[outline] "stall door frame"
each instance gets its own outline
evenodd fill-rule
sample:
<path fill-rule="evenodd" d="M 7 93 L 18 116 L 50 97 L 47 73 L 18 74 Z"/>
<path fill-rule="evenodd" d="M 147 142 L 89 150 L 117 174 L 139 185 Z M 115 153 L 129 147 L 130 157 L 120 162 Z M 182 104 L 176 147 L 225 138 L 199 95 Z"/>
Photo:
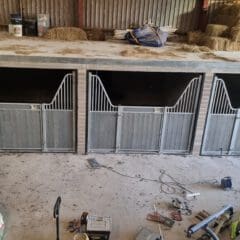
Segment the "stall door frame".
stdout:
<path fill-rule="evenodd" d="M 232 106 L 230 98 L 224 80 L 215 76 L 214 78 L 207 116 L 206 121 L 205 128 L 202 145 L 201 154 L 204 155 L 222 156 L 223 155 L 240 155 L 240 139 L 239 141 L 240 133 L 240 108 L 235 108 Z"/>
<path fill-rule="evenodd" d="M 151 107 L 137 106 L 117 106 L 113 105 L 103 85 L 99 76 L 90 72 L 89 74 L 88 89 L 88 129 L 87 152 L 101 152 L 105 153 L 109 152 L 124 153 L 159 153 L 186 154 L 190 153 L 192 145 L 195 120 L 197 115 L 199 99 L 201 88 L 202 76 L 197 77 L 192 79 L 177 101 L 175 105 L 171 107 L 160 107 L 156 106 Z"/>

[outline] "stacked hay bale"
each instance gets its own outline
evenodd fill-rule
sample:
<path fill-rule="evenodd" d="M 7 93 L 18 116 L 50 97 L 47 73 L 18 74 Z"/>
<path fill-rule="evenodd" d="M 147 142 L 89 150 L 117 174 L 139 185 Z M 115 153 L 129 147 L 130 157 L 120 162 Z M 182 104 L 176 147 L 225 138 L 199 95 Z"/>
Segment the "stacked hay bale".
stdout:
<path fill-rule="evenodd" d="M 202 46 L 206 46 L 213 50 L 220 51 L 240 51 L 240 3 L 232 3 L 230 4 L 226 4 L 214 10 L 212 19 L 212 23 L 207 25 L 205 33 L 199 32 L 188 32 L 188 44 L 197 44 Z"/>
<path fill-rule="evenodd" d="M 58 27 L 50 29 L 49 29 L 45 35 L 42 37 L 46 39 L 57 40 L 73 41 L 80 40 L 87 40 L 87 35 L 85 31 L 79 28 L 73 27 Z"/>

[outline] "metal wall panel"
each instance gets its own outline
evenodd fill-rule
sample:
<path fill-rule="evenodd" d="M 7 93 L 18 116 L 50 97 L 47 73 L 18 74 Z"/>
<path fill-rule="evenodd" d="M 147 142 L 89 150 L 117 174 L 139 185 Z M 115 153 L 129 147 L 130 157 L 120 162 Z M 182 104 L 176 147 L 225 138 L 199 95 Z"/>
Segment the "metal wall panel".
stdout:
<path fill-rule="evenodd" d="M 232 136 L 232 133 L 234 125 L 235 118 L 235 114 L 224 115 L 222 114 L 213 114 L 215 115 L 211 115 L 208 121 L 209 121 L 209 126 L 208 130 L 207 135 L 204 151 L 205 154 L 216 155 L 223 155 L 228 154 L 229 149 Z"/>
<path fill-rule="evenodd" d="M 142 24 L 150 21 L 156 25 L 161 26 L 169 26 L 170 25 L 177 28 L 182 31 L 192 30 L 197 28 L 198 23 L 198 19 L 200 7 L 198 0 L 84 0 L 85 13 L 84 16 L 84 26 L 88 28 L 120 29 L 126 29 L 132 24 Z"/>
<path fill-rule="evenodd" d="M 120 129 L 121 127 L 121 138 L 120 147 L 119 151 L 136 151 L 144 152 L 142 151 L 151 152 L 159 152 L 160 150 L 159 145 L 159 141 L 161 133 L 161 129 L 163 117 L 163 113 L 142 113 L 139 108 L 139 112 L 135 113 L 127 112 L 122 112 L 122 119 Z"/>
<path fill-rule="evenodd" d="M 71 111 L 63 110 L 65 111 L 53 110 L 45 110 L 46 112 L 46 119 L 45 117 L 46 123 L 46 141 L 45 143 L 46 147 L 45 151 L 58 151 L 56 152 L 65 151 L 74 151 L 74 145 L 73 138 L 74 140 L 73 131 L 74 128 L 73 123 L 73 112 Z"/>
<path fill-rule="evenodd" d="M 179 152 L 184 153 L 184 152 L 188 153 L 190 151 L 189 136 L 191 136 L 191 125 L 194 120 L 194 114 L 188 113 L 167 113 L 166 119 L 167 117 L 167 123 L 165 127 L 165 132 L 166 130 L 165 137 L 163 143 L 163 151 L 166 153 L 170 152 L 174 149 L 176 153 Z"/>
<path fill-rule="evenodd" d="M 22 0 L 23 12 L 25 17 L 35 17 L 39 13 L 45 13 L 50 15 L 51 26 L 75 26 L 77 23 L 77 0 Z M 15 13 L 20 11 L 19 1 L 15 0 L 0 0 L 0 25 L 7 25 L 9 22 L 9 16 L 11 13 Z"/>
<path fill-rule="evenodd" d="M 96 150 L 108 152 L 115 151 L 116 141 L 116 137 L 117 117 L 117 113 L 115 112 L 90 112 L 89 119 L 90 120 L 89 125 L 88 148 L 92 151 Z"/>
<path fill-rule="evenodd" d="M 41 142 L 41 131 L 40 116 L 41 118 L 40 110 L 36 110 L 14 109 L 0 109 L 0 149 L 3 150 L 41 150 L 42 145 Z"/>

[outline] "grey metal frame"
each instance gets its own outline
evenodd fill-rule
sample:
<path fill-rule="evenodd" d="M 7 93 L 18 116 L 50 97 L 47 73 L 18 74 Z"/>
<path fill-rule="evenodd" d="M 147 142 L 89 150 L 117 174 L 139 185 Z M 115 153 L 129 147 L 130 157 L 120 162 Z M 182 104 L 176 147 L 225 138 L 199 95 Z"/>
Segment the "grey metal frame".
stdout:
<path fill-rule="evenodd" d="M 204 155 L 240 155 L 240 142 L 237 140 L 240 135 L 240 109 L 234 108 L 231 103 L 227 89 L 224 80 L 217 77 L 215 77 L 213 84 L 211 98 L 210 97 L 209 108 L 208 113 L 206 121 L 206 125 L 203 140 L 202 149 L 201 153 Z"/>
<path fill-rule="evenodd" d="M 74 88 L 75 80 L 74 73 L 70 74 L 67 74 L 62 81 L 54 97 L 50 103 L 46 104 L 16 103 L 0 103 L 0 151 L 32 151 L 55 152 L 74 152 L 76 143 L 75 128 L 76 128 L 75 111 L 75 86 Z"/>
<path fill-rule="evenodd" d="M 117 106 L 113 105 L 98 75 L 89 73 L 88 90 L 88 135 L 87 152 L 101 152 L 105 153 L 110 152 L 136 152 L 186 154 L 190 153 L 191 149 L 194 130 L 194 125 L 197 113 L 197 109 L 202 79 L 201 74 L 199 77 L 192 79 L 174 106 L 168 107 L 162 107 L 154 106 L 150 107 L 138 106 Z"/>

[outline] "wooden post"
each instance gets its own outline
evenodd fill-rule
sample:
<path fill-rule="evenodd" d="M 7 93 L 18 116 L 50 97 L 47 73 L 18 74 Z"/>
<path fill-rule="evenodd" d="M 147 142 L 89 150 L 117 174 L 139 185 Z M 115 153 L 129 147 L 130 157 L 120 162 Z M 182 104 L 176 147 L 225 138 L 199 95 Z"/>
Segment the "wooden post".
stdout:
<path fill-rule="evenodd" d="M 201 0 L 201 6 L 200 4 L 201 10 L 200 8 L 199 24 L 199 30 L 202 30 L 200 31 L 205 32 L 206 27 L 208 23 L 208 12 L 209 4 L 209 0 Z"/>
<path fill-rule="evenodd" d="M 78 0 L 78 24 L 80 28 L 83 28 L 84 12 L 84 0 Z"/>

